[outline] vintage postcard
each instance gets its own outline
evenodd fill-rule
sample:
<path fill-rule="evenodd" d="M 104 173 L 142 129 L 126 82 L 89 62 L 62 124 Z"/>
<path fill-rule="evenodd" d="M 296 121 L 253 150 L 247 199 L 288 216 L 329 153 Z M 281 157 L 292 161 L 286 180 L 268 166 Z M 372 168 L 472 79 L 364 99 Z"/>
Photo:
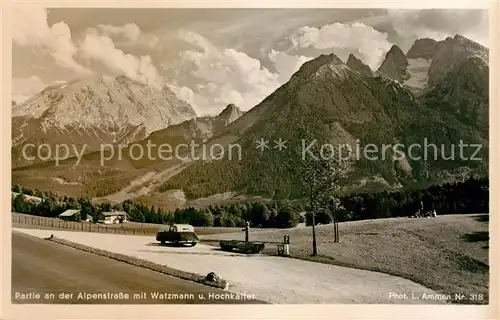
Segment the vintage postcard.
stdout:
<path fill-rule="evenodd" d="M 163 2 L 83 3 L 69 2 L 14 2 L 2 4 L 3 107 L 5 115 L 4 158 L 5 211 L 3 215 L 4 319 L 47 318 L 258 318 L 366 318 L 413 318 L 496 319 L 498 241 L 491 192 L 494 126 L 494 111 L 497 107 L 498 3 L 485 1 L 442 3 L 442 7 L 423 6 L 426 2 L 271 2 Z"/>

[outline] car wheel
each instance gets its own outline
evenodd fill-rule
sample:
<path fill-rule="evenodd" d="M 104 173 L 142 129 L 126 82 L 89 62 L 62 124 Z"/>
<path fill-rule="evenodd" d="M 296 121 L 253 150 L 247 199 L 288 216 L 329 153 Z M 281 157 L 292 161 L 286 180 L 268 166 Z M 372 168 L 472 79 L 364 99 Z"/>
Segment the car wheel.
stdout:
<path fill-rule="evenodd" d="M 161 244 L 164 245 L 165 243 L 165 241 L 161 241 Z"/>
<path fill-rule="evenodd" d="M 193 247 L 198 243 L 194 242 L 190 244 L 190 247 Z"/>

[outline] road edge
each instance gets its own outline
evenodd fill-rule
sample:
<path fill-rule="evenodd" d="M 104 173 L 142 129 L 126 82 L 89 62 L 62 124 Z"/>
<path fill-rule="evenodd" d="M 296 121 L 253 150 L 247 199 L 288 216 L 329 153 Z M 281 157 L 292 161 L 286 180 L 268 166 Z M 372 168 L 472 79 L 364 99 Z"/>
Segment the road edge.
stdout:
<path fill-rule="evenodd" d="M 222 279 L 217 282 L 209 281 L 205 279 L 205 276 L 181 270 L 176 269 L 163 265 L 158 264 L 147 260 L 99 249 L 62 239 L 51 236 L 48 238 L 44 238 L 44 240 L 53 242 L 79 250 L 106 257 L 115 260 L 139 267 L 144 268 L 171 276 L 185 280 L 192 281 L 201 284 L 227 291 L 229 287 L 228 281 Z"/>

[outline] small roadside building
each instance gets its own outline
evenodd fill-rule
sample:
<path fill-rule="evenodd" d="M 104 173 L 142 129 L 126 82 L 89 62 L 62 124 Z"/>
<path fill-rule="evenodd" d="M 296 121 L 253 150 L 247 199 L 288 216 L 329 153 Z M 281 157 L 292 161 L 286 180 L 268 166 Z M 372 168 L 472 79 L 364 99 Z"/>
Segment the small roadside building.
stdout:
<path fill-rule="evenodd" d="M 109 212 L 102 212 L 99 216 L 98 222 L 104 224 L 118 224 L 128 222 L 128 217 L 126 212 L 120 211 L 113 211 Z"/>
<path fill-rule="evenodd" d="M 81 210 L 71 209 L 69 209 L 59 215 L 58 217 L 63 220 L 70 221 L 81 221 Z"/>

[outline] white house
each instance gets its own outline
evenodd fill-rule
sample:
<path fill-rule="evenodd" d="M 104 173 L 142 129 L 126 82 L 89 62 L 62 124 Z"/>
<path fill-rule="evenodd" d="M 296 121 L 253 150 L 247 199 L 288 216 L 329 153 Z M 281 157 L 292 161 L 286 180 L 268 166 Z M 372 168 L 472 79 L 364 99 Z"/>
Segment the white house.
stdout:
<path fill-rule="evenodd" d="M 24 199 L 28 202 L 34 203 L 36 204 L 40 204 L 43 200 L 42 198 L 28 195 L 24 195 Z M 15 192 L 11 192 L 12 194 L 12 200 L 20 194 L 20 193 Z"/>
<path fill-rule="evenodd" d="M 111 212 L 103 212 L 99 215 L 99 219 L 98 221 L 99 223 L 108 224 L 117 224 L 121 223 L 128 222 L 127 215 L 127 213 L 122 211 L 113 211 Z"/>

